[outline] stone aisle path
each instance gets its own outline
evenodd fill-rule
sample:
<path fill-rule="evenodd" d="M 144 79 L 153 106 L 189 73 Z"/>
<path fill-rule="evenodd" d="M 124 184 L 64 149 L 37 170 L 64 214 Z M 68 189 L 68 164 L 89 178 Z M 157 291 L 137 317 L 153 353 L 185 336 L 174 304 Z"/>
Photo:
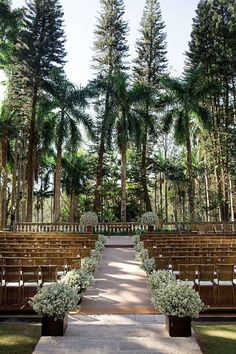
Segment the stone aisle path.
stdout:
<path fill-rule="evenodd" d="M 164 317 L 157 314 L 152 305 L 146 283 L 146 275 L 139 267 L 139 262 L 135 261 L 132 238 L 124 237 L 113 237 L 108 239 L 107 246 L 103 253 L 103 259 L 95 276 L 96 281 L 93 287 L 89 289 L 83 299 L 80 312 L 69 316 L 68 328 L 64 337 L 42 337 L 36 347 L 34 354 L 129 354 L 197 354 L 201 353 L 194 336 L 190 338 L 170 338 L 164 330 Z"/>
<path fill-rule="evenodd" d="M 107 242 L 107 246 L 102 254 L 103 258 L 98 270 L 95 275 L 95 283 L 93 287 L 87 290 L 86 295 L 83 297 L 81 309 L 80 313 L 87 314 L 103 314 L 132 313 L 142 313 L 144 314 L 157 313 L 151 304 L 149 292 L 147 288 L 146 277 L 146 273 L 139 268 L 140 263 L 135 260 L 135 252 L 133 248 L 133 240 L 128 237 L 110 237 Z"/>

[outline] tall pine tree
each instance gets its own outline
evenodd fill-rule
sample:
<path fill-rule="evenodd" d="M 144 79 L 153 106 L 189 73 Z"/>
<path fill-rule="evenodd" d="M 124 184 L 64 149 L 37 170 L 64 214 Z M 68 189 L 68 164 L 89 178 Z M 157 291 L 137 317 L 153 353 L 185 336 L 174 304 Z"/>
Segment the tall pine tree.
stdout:
<path fill-rule="evenodd" d="M 123 17 L 125 10 L 123 0 L 100 0 L 101 6 L 101 11 L 95 31 L 95 35 L 94 48 L 95 54 L 93 58 L 93 67 L 99 80 L 105 81 L 107 84 L 112 75 L 117 71 L 125 71 L 127 67 L 126 59 L 128 54 L 128 49 L 126 36 L 128 32 L 128 26 Z M 101 197 L 100 193 L 103 175 L 104 155 L 105 154 L 106 142 L 110 129 L 112 125 L 110 112 L 112 108 L 111 95 L 109 91 L 109 84 L 101 96 L 101 102 L 102 107 L 100 119 L 100 129 L 98 161 L 97 165 L 96 182 L 94 205 L 94 211 L 99 212 L 100 210 L 100 203 Z"/>
<path fill-rule="evenodd" d="M 63 12 L 59 0 L 31 0 L 27 3 L 26 14 L 24 20 L 24 29 L 20 32 L 16 55 L 17 60 L 22 64 L 20 66 L 22 75 L 24 76 L 31 91 L 31 103 L 28 133 L 27 173 L 27 212 L 26 221 L 32 221 L 34 182 L 35 175 L 36 155 L 37 142 L 36 121 L 37 109 L 40 93 L 44 83 L 48 78 L 52 70 L 56 66 L 62 66 L 64 63 L 65 52 L 64 47 L 65 38 L 63 28 Z"/>
<path fill-rule="evenodd" d="M 229 220 L 230 203 L 232 204 L 232 188 L 228 187 L 232 183 L 230 162 L 233 152 L 232 147 L 232 143 L 234 139 L 234 130 L 232 128 L 236 121 L 235 117 L 236 107 L 235 103 L 236 93 L 235 83 L 236 75 L 236 5 L 234 0 L 201 0 L 198 6 L 194 20 L 190 44 L 189 42 L 188 63 L 190 69 L 199 66 L 202 68 L 202 80 L 207 81 L 214 82 L 216 90 L 206 97 L 205 102 L 211 109 L 213 120 L 213 128 L 210 134 L 212 157 L 212 174 L 215 174 L 217 185 L 219 206 L 219 215 L 222 220 Z M 233 206 L 231 204 L 231 216 L 233 217 Z"/>
<path fill-rule="evenodd" d="M 165 26 L 162 20 L 162 16 L 159 1 L 155 0 L 146 0 L 145 6 L 141 22 L 141 27 L 140 31 L 141 35 L 140 39 L 136 43 L 137 58 L 135 60 L 135 64 L 133 73 L 135 81 L 141 82 L 150 87 L 157 88 L 161 77 L 164 73 L 167 67 L 166 50 L 166 35 L 164 31 Z M 141 169 L 141 184 L 143 192 L 143 198 L 147 211 L 152 211 L 152 208 L 147 185 L 147 149 L 150 136 L 150 121 L 152 118 L 152 114 L 151 99 L 147 98 L 143 108 L 144 112 L 144 123 L 142 135 Z"/>

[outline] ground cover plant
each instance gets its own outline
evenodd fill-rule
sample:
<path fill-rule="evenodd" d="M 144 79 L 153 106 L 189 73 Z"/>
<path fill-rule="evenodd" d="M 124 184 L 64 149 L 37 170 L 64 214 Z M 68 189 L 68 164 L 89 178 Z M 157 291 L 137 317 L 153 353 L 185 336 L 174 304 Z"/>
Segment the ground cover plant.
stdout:
<path fill-rule="evenodd" d="M 193 327 L 197 336 L 197 340 L 202 350 L 203 354 L 236 354 L 236 323 L 227 323 L 223 322 L 219 323 L 200 323 L 194 322 Z"/>
<path fill-rule="evenodd" d="M 32 354 L 33 351 L 41 335 L 41 324 L 37 323 L 0 323 L 0 354 Z"/>

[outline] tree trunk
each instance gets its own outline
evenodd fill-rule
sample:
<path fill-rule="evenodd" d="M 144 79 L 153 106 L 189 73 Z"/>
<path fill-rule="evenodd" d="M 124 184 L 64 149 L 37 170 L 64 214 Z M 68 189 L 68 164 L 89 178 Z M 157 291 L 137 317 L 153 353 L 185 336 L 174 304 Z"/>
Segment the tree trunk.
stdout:
<path fill-rule="evenodd" d="M 70 202 L 70 215 L 69 220 L 72 224 L 75 220 L 75 192 L 73 187 L 71 191 Z"/>
<path fill-rule="evenodd" d="M 230 212 L 231 218 L 230 218 L 233 223 L 234 221 L 234 204 L 233 191 L 233 187 L 232 178 L 233 177 L 229 176 L 229 185 L 230 201 Z"/>
<path fill-rule="evenodd" d="M 205 203 L 206 221 L 208 222 L 210 221 L 209 214 L 210 203 L 209 198 L 209 185 L 208 170 L 207 163 L 207 159 L 205 156 L 205 177 L 204 175 L 205 179 Z"/>
<path fill-rule="evenodd" d="M 147 128 L 145 128 L 145 130 L 142 147 L 141 166 L 141 183 L 143 191 L 144 202 L 146 206 L 146 211 L 148 212 L 152 212 L 152 208 L 150 199 L 148 191 L 147 182 L 147 171 L 146 167 L 147 151 Z"/>
<path fill-rule="evenodd" d="M 164 178 L 164 186 L 165 202 L 165 222 L 168 222 L 168 180 L 166 179 L 166 175 Z"/>
<path fill-rule="evenodd" d="M 192 151 L 190 138 L 189 134 L 189 130 L 187 133 L 186 141 L 187 157 L 188 181 L 188 187 L 189 205 L 189 209 L 191 220 L 194 221 L 195 215 L 194 216 L 195 212 L 195 185 L 193 176 L 192 157 Z M 188 127 L 187 130 L 189 129 Z"/>
<path fill-rule="evenodd" d="M 124 143 L 121 147 L 121 222 L 126 222 L 126 173 L 127 166 L 126 147 L 126 143 Z"/>
<path fill-rule="evenodd" d="M 7 206 L 7 183 L 8 179 L 7 160 L 7 155 L 8 137 L 8 133 L 6 130 L 3 134 L 3 137 L 0 142 L 0 215 L 0 229 L 2 229 L 6 226 Z"/>
<path fill-rule="evenodd" d="M 53 222 L 55 223 L 59 222 L 60 218 L 60 204 L 61 184 L 61 179 L 62 161 L 61 163 L 62 155 L 62 145 L 61 140 L 62 139 L 58 138 L 57 150 L 56 163 L 54 178 L 54 195 L 53 214 Z"/>
<path fill-rule="evenodd" d="M 94 209 L 93 207 L 94 212 L 99 213 L 100 211 L 100 203 L 101 195 L 100 191 L 102 182 L 103 172 L 103 163 L 105 150 L 105 146 L 104 139 L 101 139 L 99 151 L 98 162 L 97 166 L 96 181 L 95 193 L 94 204 Z"/>
<path fill-rule="evenodd" d="M 32 222 L 33 214 L 33 196 L 34 188 L 35 166 L 35 160 L 36 134 L 35 129 L 36 113 L 37 101 L 38 89 L 37 85 L 35 85 L 33 93 L 32 104 L 31 119 L 30 123 L 29 142 L 28 150 L 27 163 L 27 212 L 26 221 L 28 222 Z"/>

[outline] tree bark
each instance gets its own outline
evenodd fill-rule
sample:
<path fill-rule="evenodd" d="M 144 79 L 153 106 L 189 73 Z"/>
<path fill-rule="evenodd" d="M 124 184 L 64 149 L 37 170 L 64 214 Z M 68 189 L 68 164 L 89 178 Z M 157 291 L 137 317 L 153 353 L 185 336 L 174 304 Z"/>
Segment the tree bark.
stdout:
<path fill-rule="evenodd" d="M 35 131 L 36 111 L 37 104 L 38 88 L 36 84 L 33 91 L 32 105 L 31 118 L 30 124 L 29 141 L 28 149 L 27 164 L 27 210 L 26 221 L 28 222 L 32 222 L 33 214 L 33 196 L 34 188 L 35 166 L 35 159 L 36 135 Z"/>
<path fill-rule="evenodd" d="M 56 164 L 54 178 L 54 194 L 53 213 L 53 222 L 55 223 L 59 222 L 60 218 L 60 204 L 61 184 L 61 177 L 62 163 L 61 158 L 62 160 L 62 145 L 60 137 L 58 139 L 57 149 Z"/>
<path fill-rule="evenodd" d="M 126 174 L 127 164 L 126 150 L 126 145 L 124 142 L 121 147 L 121 222 L 126 222 Z"/>
<path fill-rule="evenodd" d="M 0 141 L 0 229 L 3 229 L 6 225 L 6 220 L 7 210 L 6 212 L 7 204 L 7 183 L 8 179 L 7 160 L 7 155 L 8 137 L 8 133 L 9 132 L 5 131 L 1 140 Z"/>
<path fill-rule="evenodd" d="M 74 223 L 75 219 L 75 192 L 73 187 L 71 191 L 70 202 L 70 215 L 69 219 L 71 220 L 68 220 L 72 223 Z"/>
<path fill-rule="evenodd" d="M 101 195 L 100 190 L 102 182 L 103 172 L 103 163 L 105 150 L 105 146 L 104 139 L 101 139 L 99 151 L 98 162 L 97 166 L 96 181 L 95 193 L 94 202 L 94 209 L 93 207 L 94 212 L 99 213 L 100 211 L 100 204 Z"/>
<path fill-rule="evenodd" d="M 187 159 L 188 179 L 188 187 L 189 207 L 189 211 L 192 222 L 195 218 L 195 193 L 195 185 L 193 175 L 192 156 L 192 150 L 188 127 L 187 128 L 188 132 L 187 133 L 186 139 Z"/>
<path fill-rule="evenodd" d="M 152 212 L 152 208 L 150 199 L 148 191 L 147 182 L 147 170 L 146 166 L 147 162 L 146 163 L 147 157 L 147 128 L 145 128 L 145 130 L 143 140 L 142 148 L 141 165 L 141 186 L 142 184 L 144 202 L 146 207 L 146 211 L 148 212 Z"/>

